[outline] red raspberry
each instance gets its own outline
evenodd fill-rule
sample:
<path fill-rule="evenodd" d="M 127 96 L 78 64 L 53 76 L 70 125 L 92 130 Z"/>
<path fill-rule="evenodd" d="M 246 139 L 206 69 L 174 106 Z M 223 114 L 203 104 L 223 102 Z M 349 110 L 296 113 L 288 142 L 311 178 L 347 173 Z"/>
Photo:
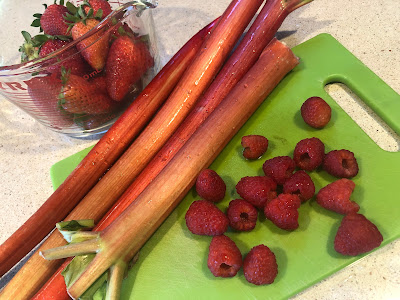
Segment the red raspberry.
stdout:
<path fill-rule="evenodd" d="M 222 178 L 213 170 L 209 169 L 205 169 L 201 171 L 196 181 L 196 191 L 200 197 L 206 200 L 217 202 L 221 201 L 224 198 L 226 190 L 226 185 Z"/>
<path fill-rule="evenodd" d="M 278 266 L 276 260 L 275 254 L 266 246 L 261 244 L 252 248 L 245 258 L 243 262 L 243 267 L 244 275 L 247 281 L 256 285 L 262 285 L 269 284 L 273 283 L 278 273 Z"/>
<path fill-rule="evenodd" d="M 258 208 L 263 208 L 268 201 L 276 197 L 276 190 L 277 186 L 275 182 L 270 178 L 266 176 L 252 176 L 254 177 L 247 176 L 249 177 L 244 177 L 238 182 L 236 186 L 236 190 L 240 197 L 249 202 L 253 205 Z"/>
<path fill-rule="evenodd" d="M 292 230 L 297 229 L 299 225 L 298 220 L 299 215 L 298 210 L 301 204 L 301 200 L 297 195 L 289 194 L 280 194 L 279 196 L 267 203 L 264 209 L 264 213 L 266 218 L 270 220 L 277 226 L 282 229 L 287 230 Z"/>
<path fill-rule="evenodd" d="M 213 236 L 222 234 L 227 231 L 229 223 L 227 216 L 212 202 L 205 200 L 197 200 L 192 203 L 189 208 L 185 216 L 186 224 L 188 228 L 193 234 Z"/>
<path fill-rule="evenodd" d="M 304 102 L 301 107 L 301 114 L 304 121 L 310 126 L 314 128 L 322 128 L 328 124 L 331 118 L 331 108 L 322 98 L 318 97 L 311 97 Z"/>
<path fill-rule="evenodd" d="M 240 231 L 250 231 L 255 228 L 257 220 L 258 215 L 258 211 L 252 204 L 245 200 L 241 199 L 235 199 L 230 202 L 227 210 L 227 214 L 229 221 L 229 225 L 234 229 Z"/>
<path fill-rule="evenodd" d="M 325 147 L 322 141 L 318 138 L 312 137 L 313 138 L 304 139 L 298 142 L 295 147 L 293 155 L 293 158 L 298 168 L 309 171 L 315 170 L 317 168 L 322 164 L 324 157 L 325 151 Z"/>
<path fill-rule="evenodd" d="M 354 182 L 348 179 L 343 178 L 335 181 L 320 189 L 316 197 L 316 200 L 318 204 L 326 209 L 336 212 L 340 214 L 345 214 L 358 212 L 359 208 L 360 208 L 358 204 L 352 201 L 350 201 L 350 197 L 355 187 Z"/>
<path fill-rule="evenodd" d="M 323 169 L 328 173 L 333 176 L 340 178 L 349 178 L 353 177 L 357 175 L 359 170 L 358 164 L 353 152 L 345 149 L 339 150 L 334 150 L 327 153 L 324 158 L 323 163 Z"/>
<path fill-rule="evenodd" d="M 268 146 L 268 139 L 263 136 L 259 135 L 250 135 L 246 136 L 242 136 L 241 144 L 244 148 L 243 152 L 243 156 L 247 159 L 252 159 L 252 160 L 260 158 L 267 150 Z"/>
<path fill-rule="evenodd" d="M 362 214 L 351 213 L 343 217 L 334 241 L 334 247 L 337 252 L 344 255 L 354 256 L 368 252 L 380 246 L 383 239 L 382 235 L 377 227 Z"/>
<path fill-rule="evenodd" d="M 287 156 L 278 156 L 271 159 L 266 160 L 263 165 L 263 170 L 265 174 L 266 175 L 270 177 L 278 184 L 283 184 L 286 180 L 287 179 L 291 177 L 293 172 L 295 168 L 295 163 L 291 157 Z"/>
<path fill-rule="evenodd" d="M 315 186 L 310 176 L 303 170 L 299 170 L 292 175 L 283 185 L 283 193 L 288 194 L 295 194 L 299 196 L 301 202 L 305 202 L 313 197 L 315 192 Z"/>
<path fill-rule="evenodd" d="M 236 275 L 242 265 L 242 257 L 241 253 L 239 249 L 234 242 L 228 237 L 224 235 L 214 236 L 210 244 L 207 264 L 212 274 L 217 277 L 232 277 Z"/>

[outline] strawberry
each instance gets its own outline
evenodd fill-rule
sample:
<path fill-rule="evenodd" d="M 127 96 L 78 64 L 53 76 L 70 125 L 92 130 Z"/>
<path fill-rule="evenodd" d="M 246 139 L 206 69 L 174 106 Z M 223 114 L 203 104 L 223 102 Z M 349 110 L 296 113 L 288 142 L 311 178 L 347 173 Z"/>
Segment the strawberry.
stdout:
<path fill-rule="evenodd" d="M 334 242 L 334 247 L 337 252 L 344 255 L 356 256 L 370 251 L 380 246 L 383 239 L 382 235 L 376 225 L 374 224 L 363 215 L 355 213 L 350 213 L 343 218 L 336 234 Z"/>
<path fill-rule="evenodd" d="M 136 83 L 146 71 L 152 63 L 152 58 L 145 44 L 139 40 L 130 38 L 129 36 L 119 36 L 111 45 L 106 65 L 106 75 L 108 92 L 111 98 L 116 101 L 121 101 L 124 97 L 131 89 L 132 85 Z"/>
<path fill-rule="evenodd" d="M 69 35 L 69 25 L 64 18 L 68 15 L 69 11 L 65 5 L 55 3 L 47 7 L 46 8 L 43 14 L 34 14 L 34 16 L 38 18 L 34 20 L 31 26 L 36 27 L 40 27 L 42 31 L 46 34 L 54 36 L 57 35 Z"/>
<path fill-rule="evenodd" d="M 50 59 L 48 63 L 50 64 L 47 69 L 50 73 L 54 73 L 61 74 L 61 67 L 63 67 L 67 70 L 70 70 L 70 74 L 83 75 L 88 72 L 90 68 L 84 60 L 82 56 L 78 53 L 75 47 L 74 47 L 62 52 L 58 56 L 53 59 Z M 39 57 L 43 58 L 57 50 L 67 45 L 73 41 L 71 40 L 64 40 L 54 39 L 50 38 L 40 46 Z M 62 61 L 62 63 L 57 63 L 57 61 Z"/>
<path fill-rule="evenodd" d="M 134 37 L 136 36 L 134 32 L 132 30 L 127 23 L 122 23 L 121 21 L 114 25 L 110 32 L 110 42 L 111 42 L 121 36 L 122 36 L 126 35 L 130 37 Z"/>
<path fill-rule="evenodd" d="M 97 86 L 94 84 L 89 82 L 83 78 L 72 74 L 70 74 L 64 81 L 63 89 L 60 95 L 61 103 L 62 107 L 69 112 L 77 114 L 102 114 L 112 112 L 116 108 L 116 104 L 106 95 L 99 92 Z"/>
<path fill-rule="evenodd" d="M 98 76 L 94 78 L 89 81 L 94 84 L 97 88 L 99 92 L 106 94 L 107 94 L 106 81 L 106 80 L 105 76 Z"/>
<path fill-rule="evenodd" d="M 99 16 L 100 19 L 103 19 L 109 15 L 112 11 L 112 9 L 108 1 L 104 0 L 88 0 L 88 2 L 84 4 L 84 10 L 86 14 L 88 14 L 90 9 L 93 9 L 93 15 Z M 99 12 L 100 8 L 102 10 Z"/>
<path fill-rule="evenodd" d="M 41 119 L 43 119 L 50 124 L 50 126 L 56 129 L 62 129 L 71 126 L 73 123 L 73 115 L 63 110 L 59 103 L 58 95 L 60 92 L 62 86 L 62 82 L 54 74 L 50 76 L 40 77 L 34 77 L 26 82 L 28 89 L 27 89 L 30 96 L 33 100 L 33 102 L 37 109 L 36 115 Z"/>
<path fill-rule="evenodd" d="M 104 68 L 109 48 L 109 33 L 106 32 L 104 28 L 96 32 L 89 37 L 81 41 L 77 45 L 77 47 L 86 61 L 90 64 L 90 66 L 96 70 L 101 70 Z M 85 34 L 90 30 L 98 25 L 99 21 L 90 17 L 89 19 L 84 19 L 81 21 L 74 24 L 71 30 L 71 34 L 74 41 L 78 39 Z"/>

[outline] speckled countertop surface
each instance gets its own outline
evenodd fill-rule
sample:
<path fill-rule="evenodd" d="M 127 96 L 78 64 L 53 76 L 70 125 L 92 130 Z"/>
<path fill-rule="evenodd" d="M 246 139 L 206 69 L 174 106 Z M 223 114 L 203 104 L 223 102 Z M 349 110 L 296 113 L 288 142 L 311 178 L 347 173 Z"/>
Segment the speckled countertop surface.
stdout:
<path fill-rule="evenodd" d="M 48 171 L 54 163 L 96 142 L 96 138 L 77 139 L 71 138 L 49 131 L 26 114 L 0 96 L 0 229 L 0 242 L 4 242 L 46 199 L 53 192 Z M 330 33 L 398 93 L 400 93 L 400 15 L 398 0 L 359 0 L 355 1 L 337 0 L 315 0 L 314 2 L 298 10 L 289 16 L 282 26 L 278 36 L 290 46 L 294 46 L 307 40 L 320 33 Z M 400 299 L 400 241 L 395 241 L 297 295 L 294 299 Z M 206 24 L 222 13 L 229 3 L 229 0 L 169 0 L 159 2 L 159 6 L 154 12 L 162 64 L 166 62 L 190 37 Z M 14 9 L 24 1 L 1 1 L 0 3 L 0 22 L 2 26 L 0 32 L 1 49 L 0 54 L 4 56 L 17 49 L 20 43 L 19 32 L 21 28 L 29 28 L 31 12 L 39 11 L 42 1 L 24 2 L 25 12 Z M 336 85 L 329 88 L 330 93 L 336 95 L 339 103 L 382 148 L 389 151 L 399 151 L 400 139 L 392 135 L 390 130 L 374 121 L 374 116 L 366 107 L 360 107 L 351 100 L 353 95 L 349 95 Z"/>

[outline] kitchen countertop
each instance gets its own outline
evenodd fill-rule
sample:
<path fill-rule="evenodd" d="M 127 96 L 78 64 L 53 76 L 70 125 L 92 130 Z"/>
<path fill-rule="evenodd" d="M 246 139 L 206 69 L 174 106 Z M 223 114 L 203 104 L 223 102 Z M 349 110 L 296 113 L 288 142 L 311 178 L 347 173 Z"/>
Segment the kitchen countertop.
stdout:
<path fill-rule="evenodd" d="M 52 192 L 49 170 L 54 163 L 95 143 L 98 137 L 77 139 L 61 135 L 45 128 L 26 114 L 0 96 L 0 187 L 1 191 L 0 210 L 0 242 L 2 243 L 32 214 L 36 211 Z M 317 0 L 297 10 L 286 19 L 277 36 L 291 47 L 303 42 L 321 33 L 329 33 L 333 36 L 398 93 L 400 94 L 400 17 L 398 0 L 365 1 L 327 0 Z M 299 294 L 292 299 L 400 299 L 400 241 L 397 240 L 358 261 Z M 160 2 L 154 13 L 162 65 L 172 56 L 194 33 L 221 14 L 230 2 L 229 0 L 169 0 Z M 370 110 L 354 101 L 355 96 L 338 85 L 328 87 L 329 93 L 334 96 L 346 112 L 376 141 L 379 146 L 388 151 L 399 151 L 400 138 L 378 122 Z M 10 16 L 10 8 L 0 1 L 0 20 L 3 25 L 4 17 L 11 21 L 1 27 L 0 38 L 2 44 L 1 55 L 9 51 L 16 51 L 21 41 L 18 35 L 21 28 L 29 28 L 31 12 L 39 11 L 42 1 L 35 0 L 27 4 L 29 14 L 21 12 Z M 13 1 L 17 6 L 20 1 Z M 6 280 L 7 274 L 2 280 Z"/>

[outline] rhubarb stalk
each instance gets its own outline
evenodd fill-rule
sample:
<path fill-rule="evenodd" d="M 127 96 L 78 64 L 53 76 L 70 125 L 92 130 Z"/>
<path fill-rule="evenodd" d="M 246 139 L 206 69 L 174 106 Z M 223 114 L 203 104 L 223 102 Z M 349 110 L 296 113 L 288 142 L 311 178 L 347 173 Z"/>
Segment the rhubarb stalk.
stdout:
<path fill-rule="evenodd" d="M 68 290 L 70 297 L 77 298 L 84 293 L 97 278 L 129 253 L 137 252 L 188 192 L 201 170 L 209 166 L 216 157 L 284 76 L 298 64 L 298 60 L 287 46 L 274 39 L 261 55 L 258 61 L 193 135 L 170 162 L 139 196 L 111 225 L 101 232 L 100 237 L 101 241 L 94 259 Z M 74 249 L 68 252 L 68 246 L 50 250 L 53 257 L 59 251 L 72 257 L 77 251 L 75 244 Z M 76 245 L 85 247 L 86 241 Z M 42 255 L 47 258 L 47 251 L 43 251 Z"/>
<path fill-rule="evenodd" d="M 276 0 L 271 0 L 266 3 L 242 40 L 205 93 L 196 104 L 192 111 L 173 135 L 113 206 L 113 208 L 96 227 L 95 230 L 102 230 L 116 218 L 144 189 L 159 173 L 215 108 L 258 59 L 262 51 L 268 44 L 274 36 L 286 17 L 294 10 L 312 1 L 312 0 L 303 1 L 297 0 L 286 1 Z"/>
<path fill-rule="evenodd" d="M 263 1 L 259 0 L 233 0 L 220 18 L 218 23 L 204 43 L 198 55 L 186 71 L 170 96 L 160 110 L 139 136 L 98 183 L 92 189 L 80 203 L 89 203 L 85 211 L 90 210 L 90 206 L 95 207 L 99 202 L 114 203 L 119 198 L 154 156 L 162 147 L 190 112 L 196 102 L 212 81 L 230 53 L 236 43 Z"/>
<path fill-rule="evenodd" d="M 0 268 L 3 273 L 13 266 L 24 255 L 54 228 L 54 224 L 65 218 L 63 210 L 69 210 L 98 180 L 124 151 L 168 96 L 200 49 L 203 42 L 217 22 L 216 19 L 200 31 L 187 42 L 171 59 L 148 85 L 116 122 L 94 147 L 65 181 L 36 213 L 15 233 L 0 247 Z M 28 299 L 33 296 L 55 271 L 60 265 L 61 261 L 45 261 L 35 252 L 30 259 L 22 267 L 0 293 L 0 299 Z M 90 218 L 99 220 L 113 203 L 98 202 L 92 210 L 70 214 L 67 219 L 83 219 L 85 214 Z M 59 232 L 53 232 L 40 247 L 56 247 L 65 243 Z M 60 210 L 53 209 L 56 205 L 60 205 Z M 31 238 L 26 236 L 32 234 Z M 37 221 L 37 224 L 30 224 Z M 36 231 L 40 232 L 35 236 Z M 16 251 L 15 256 L 12 251 Z"/>
<path fill-rule="evenodd" d="M 273 0 L 267 2 L 242 40 L 208 89 L 195 106 L 191 112 L 174 134 L 129 187 L 106 216 L 99 223 L 94 230 L 102 230 L 112 222 L 144 189 L 158 174 L 172 158 L 193 133 L 221 101 L 231 89 L 256 61 L 262 51 L 267 45 L 290 12 L 311 1 L 301 1 L 297 0 L 285 2 L 278 0 Z M 61 272 L 69 261 L 68 259 L 47 284 L 41 290 L 34 299 L 45 299 L 51 297 L 55 298 L 54 291 L 58 295 L 57 299 L 69 299 L 67 295 L 63 298 L 60 295 L 65 286 Z"/>

